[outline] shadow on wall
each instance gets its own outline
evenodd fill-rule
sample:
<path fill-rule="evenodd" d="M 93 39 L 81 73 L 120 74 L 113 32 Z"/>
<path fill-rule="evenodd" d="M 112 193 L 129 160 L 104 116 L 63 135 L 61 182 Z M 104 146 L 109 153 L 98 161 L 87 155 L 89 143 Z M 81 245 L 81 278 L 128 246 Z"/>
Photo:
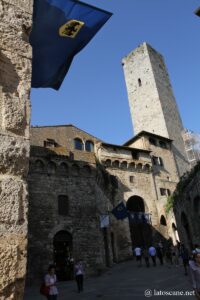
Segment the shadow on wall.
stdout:
<path fill-rule="evenodd" d="M 14 64 L 0 49 L 0 86 L 3 86 L 3 90 L 1 90 L 5 93 L 16 93 L 17 89 L 20 79 L 16 71 L 16 67 L 15 69 Z"/>

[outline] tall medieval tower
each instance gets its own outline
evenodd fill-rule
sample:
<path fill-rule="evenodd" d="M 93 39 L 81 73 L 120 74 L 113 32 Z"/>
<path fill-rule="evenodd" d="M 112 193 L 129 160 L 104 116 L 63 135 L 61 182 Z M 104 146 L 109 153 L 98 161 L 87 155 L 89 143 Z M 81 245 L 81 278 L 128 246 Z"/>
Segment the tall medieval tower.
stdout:
<path fill-rule="evenodd" d="M 173 93 L 168 74 L 163 57 L 150 46 L 144 43 L 137 48 L 123 59 L 123 64 L 131 114 L 135 135 L 142 131 L 150 132 L 173 140 L 172 148 L 179 176 L 180 176 L 189 169 L 189 166 L 182 136 L 183 127 L 176 102 Z"/>

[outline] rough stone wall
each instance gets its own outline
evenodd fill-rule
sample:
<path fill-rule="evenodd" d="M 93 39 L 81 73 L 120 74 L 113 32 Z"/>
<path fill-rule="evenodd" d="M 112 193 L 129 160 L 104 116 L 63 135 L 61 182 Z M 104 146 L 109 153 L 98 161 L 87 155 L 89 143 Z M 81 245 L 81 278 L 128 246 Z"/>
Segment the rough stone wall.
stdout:
<path fill-rule="evenodd" d="M 21 300 L 23 296 L 24 283 L 26 267 L 27 243 L 27 189 L 26 178 L 28 170 L 29 156 L 29 130 L 30 108 L 29 98 L 30 90 L 31 68 L 31 49 L 28 40 L 32 19 L 32 1 L 8 0 L 0 0 L 0 274 L 0 299 L 10 299 Z"/>
<path fill-rule="evenodd" d="M 164 61 L 162 56 L 152 48 L 148 44 L 144 43 L 123 59 L 123 63 L 126 83 L 132 119 L 134 126 L 134 132 L 136 134 L 143 130 L 157 134 L 174 140 L 173 145 L 173 151 L 179 174 L 180 176 L 189 169 L 187 158 L 181 133 L 183 129 L 182 123 L 172 89 Z"/>
<path fill-rule="evenodd" d="M 181 242 L 185 244 L 189 249 L 196 244 L 200 244 L 200 169 L 195 175 L 191 181 L 187 184 L 178 198 L 174 204 L 174 212 L 176 219 L 177 226 Z"/>
<path fill-rule="evenodd" d="M 108 253 L 105 253 L 105 249 L 103 233 L 100 227 L 100 215 L 108 212 L 109 208 L 109 200 L 106 194 L 106 187 L 103 191 L 103 187 L 101 171 L 97 172 L 96 164 L 87 163 L 82 161 L 69 160 L 66 156 L 61 156 L 49 149 L 43 149 L 43 156 L 38 146 L 38 152 L 36 148 L 31 153 L 31 160 L 29 176 L 29 191 L 30 195 L 29 208 L 29 245 L 28 274 L 28 283 L 30 284 L 37 280 L 40 280 L 46 271 L 49 264 L 54 262 L 53 239 L 56 233 L 62 230 L 69 232 L 72 236 L 73 240 L 73 250 L 72 254 L 75 259 L 82 258 L 86 267 L 86 274 L 88 275 L 96 273 L 98 269 L 102 269 L 106 267 L 106 259 L 112 264 L 112 256 L 110 242 L 110 231 L 108 228 Z M 58 195 L 64 195 L 68 196 L 69 206 L 69 213 L 65 216 L 59 215 L 58 210 Z"/>

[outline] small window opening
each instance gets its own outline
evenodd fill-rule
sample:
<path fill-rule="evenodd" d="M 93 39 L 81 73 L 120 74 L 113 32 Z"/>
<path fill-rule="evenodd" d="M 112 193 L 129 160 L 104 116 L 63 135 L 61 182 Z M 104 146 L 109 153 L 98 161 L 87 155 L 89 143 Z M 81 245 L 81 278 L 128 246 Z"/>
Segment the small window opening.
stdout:
<path fill-rule="evenodd" d="M 141 87 L 142 83 L 140 78 L 138 78 L 138 83 L 139 87 Z"/>

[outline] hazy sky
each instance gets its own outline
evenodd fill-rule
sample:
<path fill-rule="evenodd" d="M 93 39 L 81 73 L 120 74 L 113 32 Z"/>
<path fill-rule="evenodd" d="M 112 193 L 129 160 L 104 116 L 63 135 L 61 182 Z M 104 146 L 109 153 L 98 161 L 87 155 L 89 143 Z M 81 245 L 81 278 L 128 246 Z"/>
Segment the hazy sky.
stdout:
<path fill-rule="evenodd" d="M 123 57 L 142 43 L 146 41 L 163 55 L 168 69 L 173 89 L 184 125 L 187 129 L 200 132 L 199 116 L 200 112 L 199 82 L 200 78 L 200 19 L 193 12 L 200 4 L 200 0 L 87 0 L 86 2 L 112 12 L 113 16 L 97 34 L 91 42 L 75 57 L 70 69 L 59 91 L 55 91 L 51 89 L 32 89 L 31 97 L 32 107 L 32 125 L 44 125 L 73 124 L 78 127 L 109 143 L 121 144 L 133 136 L 133 129 L 129 110 L 127 94 L 121 61 Z"/>

